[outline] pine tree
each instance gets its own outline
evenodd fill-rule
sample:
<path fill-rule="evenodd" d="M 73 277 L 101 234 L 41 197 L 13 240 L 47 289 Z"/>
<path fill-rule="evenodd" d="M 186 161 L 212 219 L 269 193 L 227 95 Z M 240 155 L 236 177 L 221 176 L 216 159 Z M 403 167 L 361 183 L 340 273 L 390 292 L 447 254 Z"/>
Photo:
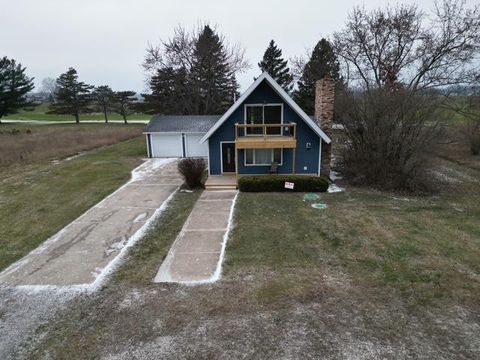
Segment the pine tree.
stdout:
<path fill-rule="evenodd" d="M 122 116 L 126 125 L 127 123 L 127 117 L 135 112 L 135 107 L 137 103 L 137 100 L 135 96 L 136 92 L 132 91 L 119 91 L 115 93 L 114 99 L 115 99 L 113 110 Z"/>
<path fill-rule="evenodd" d="M 230 107 L 233 102 L 233 98 L 238 88 L 234 74 L 228 61 L 228 56 L 224 46 L 223 41 L 207 24 L 201 32 L 195 42 L 193 54 L 193 63 L 191 71 L 192 88 L 194 97 L 194 112 L 198 114 L 220 114 Z"/>
<path fill-rule="evenodd" d="M 293 77 L 288 66 L 287 67 L 288 62 L 282 58 L 282 50 L 276 46 L 274 40 L 271 40 L 263 56 L 262 61 L 258 63 L 259 68 L 264 72 L 267 72 L 285 91 L 290 92 L 293 86 Z"/>
<path fill-rule="evenodd" d="M 33 103 L 27 99 L 27 93 L 31 91 L 34 87 L 33 82 L 34 78 L 29 78 L 25 73 L 26 68 L 19 63 L 17 64 L 15 60 L 4 57 L 0 59 L 0 123 L 3 116 L 16 113 L 19 109 L 31 107 Z"/>
<path fill-rule="evenodd" d="M 78 81 L 78 76 L 77 72 L 74 68 L 70 68 L 67 72 L 61 75 L 57 80 L 57 89 L 56 96 L 57 102 L 49 106 L 49 113 L 56 114 L 66 114 L 74 116 L 77 124 L 80 122 L 79 117 L 81 112 L 88 112 L 88 107 L 92 101 L 91 92 L 92 86 L 86 84 Z"/>
<path fill-rule="evenodd" d="M 102 111 L 104 115 L 105 123 L 108 124 L 108 112 L 110 109 L 112 101 L 113 101 L 114 93 L 110 87 L 106 85 L 96 87 L 92 94 L 92 96 L 95 102 Z"/>
<path fill-rule="evenodd" d="M 315 89 L 315 82 L 323 78 L 327 73 L 338 82 L 341 81 L 339 73 L 339 63 L 335 54 L 333 48 L 328 40 L 322 38 L 317 44 L 313 50 L 310 58 L 303 69 L 303 73 L 298 83 L 298 88 L 294 94 L 294 99 L 301 108 L 308 114 L 314 114 Z"/>
<path fill-rule="evenodd" d="M 144 112 L 150 114 L 161 114 L 165 115 L 172 114 L 187 114 L 191 111 L 189 105 L 192 100 L 190 95 L 191 91 L 186 70 L 182 68 L 176 69 L 170 67 L 158 69 L 156 74 L 151 78 L 150 83 L 151 94 L 142 94 L 145 100 L 142 106 Z"/>

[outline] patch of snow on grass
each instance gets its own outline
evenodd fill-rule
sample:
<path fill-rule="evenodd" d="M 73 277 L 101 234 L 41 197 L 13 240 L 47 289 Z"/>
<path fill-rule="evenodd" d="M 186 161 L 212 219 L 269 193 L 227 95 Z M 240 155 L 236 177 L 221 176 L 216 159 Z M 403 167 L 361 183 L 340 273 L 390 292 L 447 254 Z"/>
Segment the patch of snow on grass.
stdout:
<path fill-rule="evenodd" d="M 327 188 L 328 193 L 334 193 L 341 192 L 344 190 L 337 185 L 333 183 L 329 185 L 328 190 Z"/>
<path fill-rule="evenodd" d="M 433 175 L 439 180 L 451 183 L 461 183 L 465 181 L 479 182 L 479 180 L 466 173 L 444 165 L 437 169 L 432 171 Z"/>
<path fill-rule="evenodd" d="M 81 152 L 74 155 L 68 157 L 61 160 L 55 159 L 56 160 L 52 160 L 52 164 L 57 165 L 58 165 L 64 162 L 70 161 L 87 153 L 85 152 Z"/>

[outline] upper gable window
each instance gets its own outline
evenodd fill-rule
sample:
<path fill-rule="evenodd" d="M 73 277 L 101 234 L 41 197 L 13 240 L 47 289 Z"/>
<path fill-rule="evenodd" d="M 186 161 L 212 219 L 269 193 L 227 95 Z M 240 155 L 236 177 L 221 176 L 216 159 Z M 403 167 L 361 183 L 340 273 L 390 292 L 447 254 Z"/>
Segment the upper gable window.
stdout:
<path fill-rule="evenodd" d="M 253 104 L 251 105 L 245 105 L 245 123 L 248 124 L 258 125 L 271 124 L 283 124 L 283 104 Z M 248 135 L 262 135 L 263 131 L 262 127 L 255 127 L 253 128 L 247 128 L 246 133 Z M 270 127 L 265 129 L 268 135 L 281 135 L 281 127 Z"/>

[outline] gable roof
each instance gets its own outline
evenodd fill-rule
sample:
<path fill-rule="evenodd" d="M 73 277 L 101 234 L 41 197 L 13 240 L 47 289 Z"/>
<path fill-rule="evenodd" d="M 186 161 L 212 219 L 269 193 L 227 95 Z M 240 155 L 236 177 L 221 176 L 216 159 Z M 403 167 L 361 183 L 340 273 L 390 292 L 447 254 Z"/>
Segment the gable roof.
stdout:
<path fill-rule="evenodd" d="M 317 123 L 304 112 L 283 89 L 267 72 L 263 72 L 254 82 L 239 98 L 218 120 L 210 129 L 200 141 L 200 144 L 204 142 L 228 119 L 233 113 L 262 82 L 264 80 L 268 83 L 285 102 L 307 123 L 307 125 L 328 144 L 332 141 L 320 128 Z"/>
<path fill-rule="evenodd" d="M 182 133 L 205 133 L 220 119 L 221 115 L 157 115 L 152 118 L 146 127 L 145 133 L 161 132 Z"/>

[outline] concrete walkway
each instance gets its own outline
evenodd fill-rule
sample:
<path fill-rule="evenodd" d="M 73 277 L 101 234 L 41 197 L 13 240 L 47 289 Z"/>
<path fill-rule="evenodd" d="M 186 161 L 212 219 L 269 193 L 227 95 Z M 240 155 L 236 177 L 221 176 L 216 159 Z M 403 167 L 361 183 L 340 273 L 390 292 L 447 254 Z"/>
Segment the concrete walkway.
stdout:
<path fill-rule="evenodd" d="M 153 282 L 174 282 L 191 284 L 213 282 L 220 278 L 222 262 L 229 231 L 231 224 L 237 191 L 204 191 L 197 202 L 161 266 Z"/>
<path fill-rule="evenodd" d="M 23 285 L 84 286 L 94 286 L 99 284 L 112 269 L 126 249 L 142 237 L 150 222 L 159 215 L 174 192 L 182 182 L 176 168 L 176 162 L 172 159 L 150 159 L 133 171 L 131 181 L 92 208 L 29 254 L 0 273 L 0 285 L 13 286 Z"/>

